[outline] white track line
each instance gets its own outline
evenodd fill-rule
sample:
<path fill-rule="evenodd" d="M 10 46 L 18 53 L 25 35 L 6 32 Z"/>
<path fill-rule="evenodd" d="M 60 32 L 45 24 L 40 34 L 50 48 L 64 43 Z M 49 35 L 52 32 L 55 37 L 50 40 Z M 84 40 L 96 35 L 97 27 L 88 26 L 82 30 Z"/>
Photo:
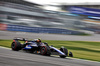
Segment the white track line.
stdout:
<path fill-rule="evenodd" d="M 6 49 L 11 50 L 11 48 L 7 48 L 7 47 L 0 46 L 0 48 L 2 48 Z"/>

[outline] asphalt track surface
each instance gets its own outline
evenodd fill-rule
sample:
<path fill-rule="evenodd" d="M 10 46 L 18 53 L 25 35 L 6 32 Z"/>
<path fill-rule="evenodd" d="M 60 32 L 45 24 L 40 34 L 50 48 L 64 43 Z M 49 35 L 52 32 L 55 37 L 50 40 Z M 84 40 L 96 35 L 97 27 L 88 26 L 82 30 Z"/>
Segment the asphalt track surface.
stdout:
<path fill-rule="evenodd" d="M 50 56 L 45 56 L 34 54 L 27 53 L 22 51 L 12 51 L 11 49 L 7 49 L 3 48 L 0 47 L 0 66 L 100 66 L 100 62 L 96 62 L 84 60 L 77 59 L 65 58 L 66 59 L 63 58 L 51 56 L 49 57 Z"/>
<path fill-rule="evenodd" d="M 15 37 L 21 37 L 31 39 L 41 38 L 43 40 L 63 40 L 76 41 L 100 41 L 100 34 L 95 34 L 91 36 L 80 36 L 72 35 L 68 35 L 54 34 L 48 34 L 36 33 L 32 33 L 20 32 L 16 32 L 4 31 L 0 31 L 0 39 L 13 39 Z"/>

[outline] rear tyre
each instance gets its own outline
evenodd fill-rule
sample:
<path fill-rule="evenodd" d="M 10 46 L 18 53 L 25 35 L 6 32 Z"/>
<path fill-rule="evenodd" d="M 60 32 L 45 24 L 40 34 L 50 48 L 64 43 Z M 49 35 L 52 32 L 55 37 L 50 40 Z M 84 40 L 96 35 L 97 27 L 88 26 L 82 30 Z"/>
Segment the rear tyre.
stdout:
<path fill-rule="evenodd" d="M 65 55 L 60 55 L 61 58 L 66 58 L 64 57 L 68 56 L 68 50 L 65 48 L 60 48 L 60 52 L 61 50 L 64 54 L 65 52 Z"/>
<path fill-rule="evenodd" d="M 16 41 L 17 42 L 12 42 L 11 46 L 12 50 L 17 51 L 21 50 L 21 46 L 20 42 Z"/>
<path fill-rule="evenodd" d="M 51 54 L 51 52 L 48 46 L 43 46 L 42 48 L 41 46 L 40 53 L 42 55 L 50 56 Z"/>

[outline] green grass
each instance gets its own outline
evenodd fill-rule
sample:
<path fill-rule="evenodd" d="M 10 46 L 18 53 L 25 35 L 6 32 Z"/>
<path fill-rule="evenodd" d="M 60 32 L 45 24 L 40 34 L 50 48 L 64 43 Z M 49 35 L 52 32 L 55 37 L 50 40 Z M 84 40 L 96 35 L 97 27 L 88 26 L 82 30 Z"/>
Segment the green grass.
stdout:
<path fill-rule="evenodd" d="M 43 42 L 47 42 L 49 45 L 53 45 L 54 47 L 59 48 L 62 46 L 63 46 L 68 49 L 68 50 L 73 52 L 74 56 L 74 58 L 78 58 L 85 59 L 89 60 L 98 61 L 100 62 L 100 42 L 96 42 L 82 41 L 64 41 L 50 40 L 43 40 Z M 0 46 L 9 47 L 10 49 L 11 46 L 11 42 L 14 40 L 0 40 Z"/>
<path fill-rule="evenodd" d="M 14 40 L 0 40 L 0 46 L 11 48 L 11 42 Z"/>

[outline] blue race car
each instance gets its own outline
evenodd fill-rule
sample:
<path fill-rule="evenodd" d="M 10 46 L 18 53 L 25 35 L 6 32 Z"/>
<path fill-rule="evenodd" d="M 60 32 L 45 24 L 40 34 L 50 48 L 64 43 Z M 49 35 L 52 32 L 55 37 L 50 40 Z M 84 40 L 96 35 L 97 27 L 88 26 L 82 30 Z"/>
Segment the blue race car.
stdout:
<path fill-rule="evenodd" d="M 22 50 L 33 53 L 38 53 L 39 54 L 48 56 L 53 55 L 58 55 L 62 58 L 64 58 L 68 56 L 70 57 L 74 57 L 73 56 L 72 52 L 69 52 L 68 54 L 68 50 L 66 48 L 62 47 L 59 49 L 56 48 L 51 45 L 50 47 L 46 42 L 41 42 L 41 40 L 39 39 L 32 40 L 28 40 L 24 38 L 16 38 L 14 39 L 13 40 L 13 41 L 11 45 L 12 50 L 17 51 Z M 21 45 L 20 41 L 24 41 L 23 45 L 22 43 Z"/>

